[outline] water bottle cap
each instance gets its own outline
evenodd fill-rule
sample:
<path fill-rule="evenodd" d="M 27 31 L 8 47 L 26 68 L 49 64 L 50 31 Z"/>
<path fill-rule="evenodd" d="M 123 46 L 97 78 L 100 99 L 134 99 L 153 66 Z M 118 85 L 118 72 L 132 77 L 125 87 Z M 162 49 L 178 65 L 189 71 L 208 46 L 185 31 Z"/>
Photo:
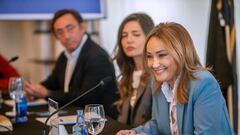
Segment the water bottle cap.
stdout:
<path fill-rule="evenodd" d="M 78 110 L 77 111 L 77 115 L 79 116 L 83 116 L 83 111 L 84 110 L 80 109 Z"/>

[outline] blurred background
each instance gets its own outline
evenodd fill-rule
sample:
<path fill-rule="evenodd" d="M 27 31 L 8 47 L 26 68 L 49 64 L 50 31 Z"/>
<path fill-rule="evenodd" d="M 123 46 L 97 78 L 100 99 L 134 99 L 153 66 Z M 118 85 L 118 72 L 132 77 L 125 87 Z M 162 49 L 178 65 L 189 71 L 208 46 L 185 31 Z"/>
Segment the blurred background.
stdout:
<path fill-rule="evenodd" d="M 105 0 L 99 1 L 103 3 L 103 16 L 97 19 L 87 15 L 82 16 L 88 20 L 88 31 L 92 36 L 103 48 L 107 50 L 109 54 L 112 54 L 116 41 L 118 28 L 123 18 L 127 16 L 129 13 L 138 12 L 144 12 L 150 15 L 154 19 L 155 24 L 159 24 L 161 22 L 166 22 L 173 21 L 182 24 L 190 33 L 192 37 L 198 54 L 203 65 L 205 65 L 210 16 L 211 6 L 211 0 Z M 0 53 L 8 59 L 14 56 L 19 56 L 19 60 L 11 64 L 22 74 L 25 79 L 32 79 L 33 81 L 38 82 L 46 78 L 51 71 L 55 61 L 60 53 L 63 49 L 59 42 L 50 34 L 50 21 L 51 15 L 41 19 L 34 15 L 32 19 L 28 18 L 5 18 L 0 13 Z M 234 6 L 236 33 L 236 48 L 239 53 L 240 37 L 240 0 L 234 0 Z M 0 0 L 0 6 L 5 7 L 2 4 L 8 0 Z M 237 63 L 240 58 L 240 54 L 237 52 Z M 239 66 L 237 66 L 237 74 L 239 70 Z M 68 2 L 72 2 L 75 0 L 68 0 Z M 238 86 L 240 86 L 240 82 L 238 79 Z M 23 0 L 18 5 L 25 1 Z"/>
<path fill-rule="evenodd" d="M 88 20 L 88 30 L 89 32 L 97 42 L 111 54 L 115 45 L 117 36 L 117 31 L 122 19 L 132 12 L 144 12 L 150 15 L 156 24 L 161 22 L 174 21 L 180 23 L 185 26 L 190 33 L 193 39 L 202 63 L 205 64 L 206 47 L 207 41 L 209 20 L 211 7 L 211 1 L 205 0 L 198 1 L 198 0 L 147 0 L 104 0 L 104 18 Z M 50 17 L 46 20 L 43 16 L 44 20 L 28 19 L 16 19 L 12 18 L 8 19 L 0 20 L 0 53 L 9 59 L 13 56 L 19 56 L 19 60 L 13 63 L 13 64 L 25 78 L 31 78 L 35 81 L 44 80 L 51 71 L 51 67 L 61 51 L 63 49 L 59 42 L 50 34 Z"/>

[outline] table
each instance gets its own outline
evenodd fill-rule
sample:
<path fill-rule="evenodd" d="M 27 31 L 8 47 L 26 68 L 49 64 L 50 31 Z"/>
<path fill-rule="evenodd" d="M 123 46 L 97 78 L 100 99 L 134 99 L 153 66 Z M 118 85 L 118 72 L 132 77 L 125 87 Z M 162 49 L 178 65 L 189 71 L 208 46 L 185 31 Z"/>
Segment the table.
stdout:
<path fill-rule="evenodd" d="M 40 117 L 35 114 L 30 114 L 32 115 L 28 115 L 28 122 L 23 124 L 13 124 L 13 130 L 12 134 L 15 135 L 26 135 L 31 134 L 38 135 L 42 135 L 42 132 L 43 124 L 34 119 L 37 117 Z M 131 127 L 127 125 L 119 123 L 119 122 L 107 116 L 107 121 L 103 130 L 101 134 L 100 132 L 100 135 L 114 135 L 114 134 L 121 129 L 130 129 Z M 28 107 L 28 112 L 34 112 L 45 111 L 47 110 L 47 106 L 45 105 L 43 106 Z M 65 109 L 68 113 L 68 115 L 71 115 L 76 114 L 76 110 L 79 108 L 72 106 L 69 107 Z M 0 114 L 4 115 L 6 111 L 11 111 L 12 108 L 6 105 L 2 104 L 2 108 L 0 110 Z M 71 132 L 71 126 L 67 126 L 67 129 L 70 134 Z M 1 132 L 1 135 L 6 135 L 9 133 L 7 132 Z"/>

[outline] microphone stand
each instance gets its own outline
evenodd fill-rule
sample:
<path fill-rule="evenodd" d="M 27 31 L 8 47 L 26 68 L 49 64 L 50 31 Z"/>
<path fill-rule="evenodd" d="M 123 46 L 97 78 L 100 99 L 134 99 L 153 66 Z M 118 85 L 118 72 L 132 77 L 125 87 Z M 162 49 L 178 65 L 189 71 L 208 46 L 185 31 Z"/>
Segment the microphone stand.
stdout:
<path fill-rule="evenodd" d="M 48 131 L 46 129 L 47 123 L 52 116 L 61 110 L 65 108 L 82 97 L 91 92 L 96 88 L 100 86 L 103 86 L 104 85 L 104 81 L 103 80 L 101 81 L 96 85 L 81 95 L 77 97 L 71 101 L 67 103 L 54 112 L 48 116 L 44 124 L 43 129 L 43 135 L 46 135 L 46 131 Z"/>
<path fill-rule="evenodd" d="M 16 56 L 12 57 L 12 58 L 8 60 L 3 62 L 3 63 L 0 64 L 0 66 L 4 66 L 3 67 L 17 60 L 18 60 L 19 57 L 17 56 Z"/>

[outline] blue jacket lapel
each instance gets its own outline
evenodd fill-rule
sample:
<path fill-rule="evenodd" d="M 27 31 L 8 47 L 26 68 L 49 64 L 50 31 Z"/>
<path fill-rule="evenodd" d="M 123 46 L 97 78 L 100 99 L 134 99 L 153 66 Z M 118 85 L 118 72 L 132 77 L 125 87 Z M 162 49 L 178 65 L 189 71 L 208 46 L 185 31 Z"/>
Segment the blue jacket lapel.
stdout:
<path fill-rule="evenodd" d="M 179 132 L 180 135 L 182 134 L 182 128 L 184 123 L 183 122 L 184 118 L 183 120 L 184 114 L 184 105 L 182 104 L 177 103 L 177 108 L 176 106 L 177 112 L 177 124 Z"/>

